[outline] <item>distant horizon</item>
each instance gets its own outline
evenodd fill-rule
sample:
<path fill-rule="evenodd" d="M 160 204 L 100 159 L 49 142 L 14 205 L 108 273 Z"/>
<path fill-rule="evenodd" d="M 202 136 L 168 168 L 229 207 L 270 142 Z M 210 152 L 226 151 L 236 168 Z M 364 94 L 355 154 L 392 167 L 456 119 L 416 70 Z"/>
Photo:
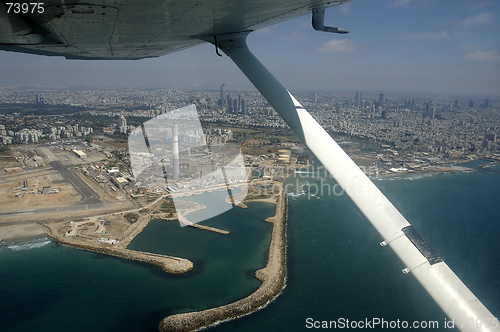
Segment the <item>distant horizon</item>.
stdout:
<path fill-rule="evenodd" d="M 378 97 L 379 94 L 384 94 L 388 97 L 404 97 L 408 98 L 417 97 L 421 98 L 425 97 L 432 98 L 448 98 L 462 100 L 466 100 L 473 99 L 478 102 L 488 98 L 491 103 L 500 103 L 500 93 L 496 95 L 463 93 L 457 92 L 421 91 L 406 91 L 402 90 L 398 91 L 382 90 L 317 90 L 302 88 L 298 89 L 288 89 L 294 94 L 313 93 L 346 96 L 355 96 L 356 91 L 361 92 L 364 96 L 373 97 Z M 206 87 L 154 87 L 138 86 L 134 87 L 130 86 L 87 86 L 83 85 L 65 86 L 27 86 L 6 87 L 0 86 L 0 90 L 27 91 L 38 91 L 50 90 L 54 91 L 61 90 L 61 91 L 68 90 L 72 91 L 85 90 L 130 90 L 134 91 L 160 90 L 180 90 L 207 91 L 212 90 L 216 94 L 219 90 L 221 85 Z M 254 86 L 233 86 L 225 84 L 225 91 L 232 91 L 259 92 Z"/>
<path fill-rule="evenodd" d="M 249 48 L 289 91 L 324 91 L 399 94 L 403 93 L 446 94 L 488 97 L 492 100 L 500 98 L 500 2 L 488 0 L 471 1 L 465 0 L 450 1 L 382 0 L 356 0 L 326 10 L 325 24 L 347 29 L 351 32 L 345 36 L 314 31 L 311 25 L 311 15 L 307 15 L 253 32 L 248 37 Z M 62 57 L 52 57 L 0 51 L 0 87 L 65 87 L 80 86 L 98 88 L 144 88 L 181 89 L 216 88 L 222 83 L 237 89 L 252 89 L 251 84 L 226 55 L 218 57 L 212 44 L 204 44 L 157 58 L 138 60 L 67 60 Z"/>

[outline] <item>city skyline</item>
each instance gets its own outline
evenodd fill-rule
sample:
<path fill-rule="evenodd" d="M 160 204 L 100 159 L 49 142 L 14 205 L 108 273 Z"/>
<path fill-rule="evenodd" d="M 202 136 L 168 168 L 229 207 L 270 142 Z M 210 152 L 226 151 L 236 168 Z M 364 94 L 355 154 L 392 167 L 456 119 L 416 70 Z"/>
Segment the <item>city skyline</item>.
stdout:
<path fill-rule="evenodd" d="M 486 96 L 496 100 L 500 91 L 500 38 L 497 33 L 499 26 L 500 3 L 496 1 L 443 1 L 385 0 L 379 1 L 358 0 L 326 10 L 326 24 L 347 29 L 352 32 L 344 36 L 318 32 L 312 29 L 309 15 L 256 31 L 249 36 L 248 44 L 254 53 L 289 90 L 346 91 L 369 93 L 420 92 L 450 93 Z M 221 83 L 238 88 L 253 88 L 227 56 L 218 58 L 212 45 L 206 44 L 191 49 L 153 59 L 117 61 L 85 61 L 7 52 L 0 52 L 0 87 L 66 87 L 83 86 L 87 87 L 198 88 L 219 88 Z"/>

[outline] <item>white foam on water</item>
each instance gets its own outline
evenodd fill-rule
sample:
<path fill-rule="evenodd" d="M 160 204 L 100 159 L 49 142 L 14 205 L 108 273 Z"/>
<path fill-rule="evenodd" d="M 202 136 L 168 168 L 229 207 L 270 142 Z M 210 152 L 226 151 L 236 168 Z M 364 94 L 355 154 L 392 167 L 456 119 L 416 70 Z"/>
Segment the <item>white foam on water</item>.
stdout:
<path fill-rule="evenodd" d="M 411 174 L 396 176 L 392 176 L 374 177 L 370 179 L 373 181 L 392 181 L 407 180 L 411 181 L 431 177 L 437 174 L 441 174 L 443 173 L 434 172 L 430 172 L 432 173 Z"/>
<path fill-rule="evenodd" d="M 42 238 L 31 239 L 27 240 L 21 240 L 13 242 L 8 242 L 6 243 L 6 247 L 11 250 L 16 251 L 27 250 L 41 248 L 51 243 L 52 241 L 46 237 L 42 237 Z"/>

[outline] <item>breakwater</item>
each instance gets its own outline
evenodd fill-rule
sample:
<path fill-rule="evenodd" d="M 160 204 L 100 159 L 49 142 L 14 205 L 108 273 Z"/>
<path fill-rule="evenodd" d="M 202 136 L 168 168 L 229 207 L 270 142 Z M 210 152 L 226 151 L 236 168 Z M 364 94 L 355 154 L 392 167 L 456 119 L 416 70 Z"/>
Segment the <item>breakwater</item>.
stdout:
<path fill-rule="evenodd" d="M 231 233 L 227 230 L 223 230 L 208 226 L 198 224 L 190 221 L 185 217 L 181 214 L 179 212 L 177 218 L 182 225 L 200 229 L 203 230 L 211 231 L 217 233 L 227 235 Z"/>
<path fill-rule="evenodd" d="M 500 161 L 494 159 L 490 159 L 486 158 L 483 160 L 489 161 L 489 163 L 485 164 L 478 165 L 478 167 L 484 170 L 494 172 L 500 172 L 499 170 L 492 169 L 492 167 L 496 166 L 500 164 Z"/>
<path fill-rule="evenodd" d="M 126 259 L 144 262 L 160 266 L 165 272 L 173 274 L 181 274 L 190 271 L 193 267 L 193 263 L 186 259 L 163 255 L 130 250 L 129 249 L 105 247 L 95 246 L 69 241 L 53 234 L 49 228 L 50 231 L 46 233 L 48 237 L 60 244 L 66 245 L 83 250 L 95 252 Z"/>
<path fill-rule="evenodd" d="M 222 321 L 228 320 L 249 314 L 265 306 L 279 294 L 285 285 L 286 273 L 286 194 L 282 192 L 277 203 L 275 216 L 266 219 L 267 222 L 273 223 L 273 228 L 269 250 L 268 261 L 266 267 L 255 272 L 255 276 L 263 282 L 260 287 L 252 294 L 238 301 L 219 307 L 195 312 L 172 315 L 165 318 L 160 322 L 159 329 L 162 331 L 192 331 L 213 325 Z"/>
<path fill-rule="evenodd" d="M 227 235 L 231 233 L 229 231 L 216 228 L 208 226 L 202 225 L 195 223 L 193 223 L 188 225 L 189 226 L 200 229 L 210 231 L 217 233 Z"/>

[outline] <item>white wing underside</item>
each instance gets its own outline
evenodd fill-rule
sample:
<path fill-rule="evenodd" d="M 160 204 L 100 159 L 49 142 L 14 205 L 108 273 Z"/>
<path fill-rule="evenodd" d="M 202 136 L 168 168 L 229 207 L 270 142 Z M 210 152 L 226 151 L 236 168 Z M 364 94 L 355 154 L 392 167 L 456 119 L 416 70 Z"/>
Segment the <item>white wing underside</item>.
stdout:
<path fill-rule="evenodd" d="M 316 6 L 331 7 L 348 1 L 270 0 L 201 0 L 193 1 L 185 0 L 173 1 L 151 0 L 138 2 L 108 1 L 96 1 L 86 4 L 82 1 L 60 1 L 50 0 L 44 2 L 44 14 L 7 15 L 0 1 L 0 50 L 49 55 L 56 55 L 77 59 L 137 59 L 155 57 L 174 52 L 203 43 L 197 36 L 206 35 L 218 35 L 259 29 L 311 13 L 311 8 Z M 29 34 L 22 33 L 31 30 Z"/>

